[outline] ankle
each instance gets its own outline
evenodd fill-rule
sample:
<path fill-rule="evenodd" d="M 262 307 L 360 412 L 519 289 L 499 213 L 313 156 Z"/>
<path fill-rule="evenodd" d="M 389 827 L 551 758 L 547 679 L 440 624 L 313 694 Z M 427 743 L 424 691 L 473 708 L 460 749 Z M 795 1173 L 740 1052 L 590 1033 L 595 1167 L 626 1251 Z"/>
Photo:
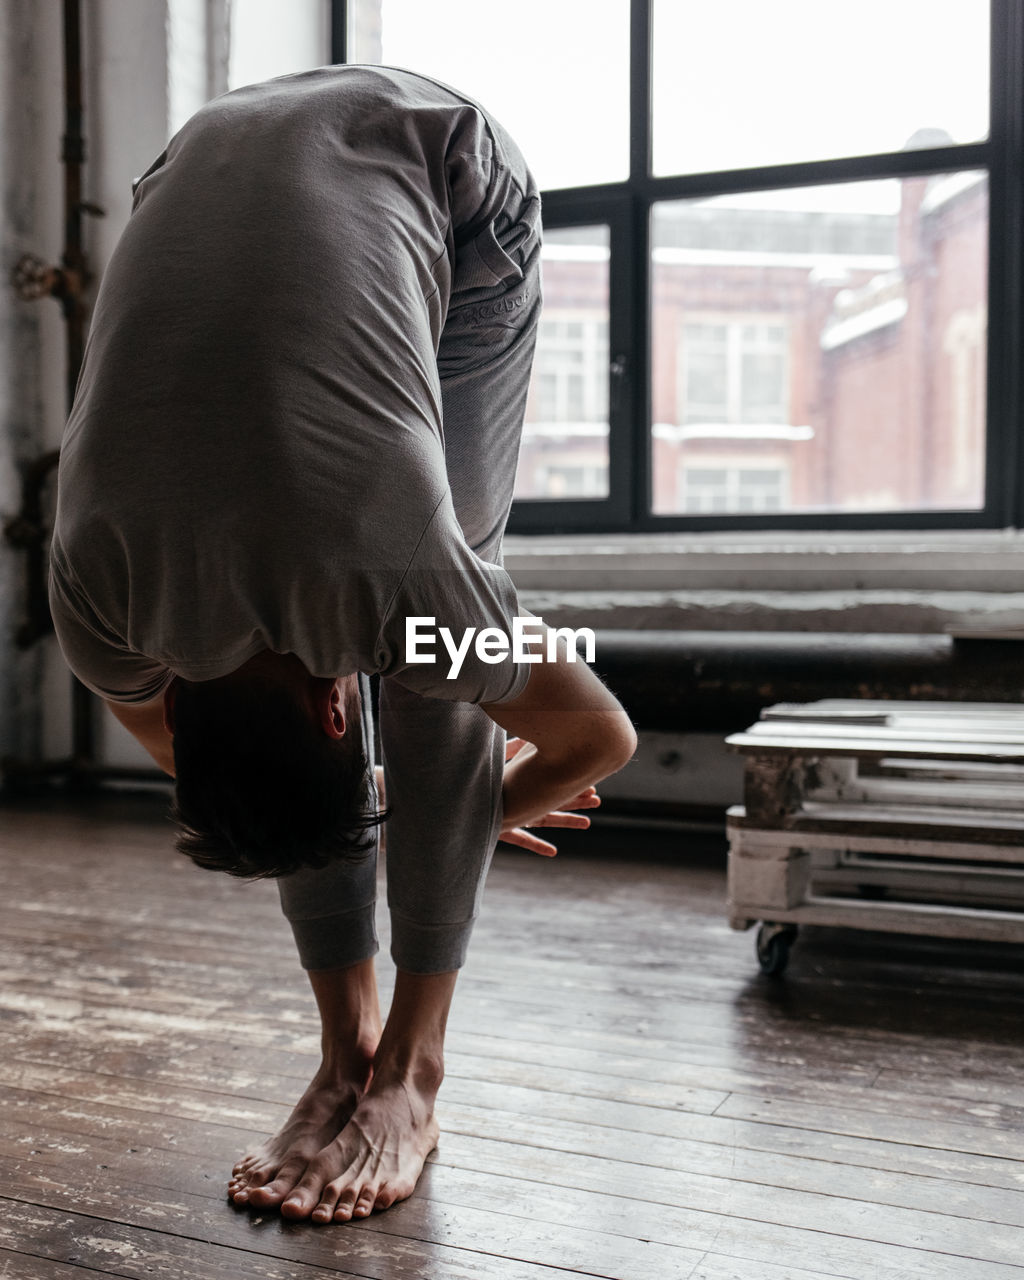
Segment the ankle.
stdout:
<path fill-rule="evenodd" d="M 318 1079 L 326 1085 L 336 1087 L 354 1084 L 364 1089 L 372 1073 L 379 1035 L 358 1036 L 354 1042 L 323 1041 L 321 1064 L 317 1074 Z"/>
<path fill-rule="evenodd" d="M 411 1088 L 421 1095 L 435 1097 L 444 1079 L 444 1061 L 442 1052 L 420 1047 L 389 1047 L 382 1044 L 373 1062 L 373 1079 L 383 1084 L 396 1084 Z"/>

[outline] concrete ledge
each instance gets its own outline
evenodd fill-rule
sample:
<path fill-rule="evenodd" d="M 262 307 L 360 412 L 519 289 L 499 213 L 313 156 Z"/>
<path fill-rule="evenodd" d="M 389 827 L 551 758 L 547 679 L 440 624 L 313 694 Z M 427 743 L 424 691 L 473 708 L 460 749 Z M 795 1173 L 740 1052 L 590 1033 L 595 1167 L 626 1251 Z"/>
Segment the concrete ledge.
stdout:
<path fill-rule="evenodd" d="M 971 591 L 823 590 L 592 591 L 520 589 L 520 599 L 525 607 L 551 624 L 634 630 L 810 631 L 844 633 L 882 632 L 908 634 L 939 634 L 959 630 L 1024 629 L 1024 593 Z"/>
<path fill-rule="evenodd" d="M 528 536 L 519 535 L 506 538 L 506 567 L 523 590 L 650 591 L 857 591 L 872 590 L 1018 593 L 1024 586 L 1024 531 L 999 530 L 868 532 L 791 532 Z M 1023 595 L 1015 604 L 1024 611 Z"/>

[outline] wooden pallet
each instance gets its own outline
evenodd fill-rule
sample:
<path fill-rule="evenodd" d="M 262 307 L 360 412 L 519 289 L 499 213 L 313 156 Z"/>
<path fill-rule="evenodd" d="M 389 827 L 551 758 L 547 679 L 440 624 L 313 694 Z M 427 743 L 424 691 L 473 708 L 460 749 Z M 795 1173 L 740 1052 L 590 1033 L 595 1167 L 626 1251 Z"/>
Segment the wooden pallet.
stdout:
<path fill-rule="evenodd" d="M 836 699 L 803 705 L 782 704 L 766 709 L 759 722 L 726 742 L 745 757 L 744 804 L 729 810 L 729 921 L 738 930 L 760 922 L 758 957 L 766 972 L 782 972 L 800 922 L 998 941 L 1024 942 L 1024 707 L 1006 704 L 853 701 Z"/>

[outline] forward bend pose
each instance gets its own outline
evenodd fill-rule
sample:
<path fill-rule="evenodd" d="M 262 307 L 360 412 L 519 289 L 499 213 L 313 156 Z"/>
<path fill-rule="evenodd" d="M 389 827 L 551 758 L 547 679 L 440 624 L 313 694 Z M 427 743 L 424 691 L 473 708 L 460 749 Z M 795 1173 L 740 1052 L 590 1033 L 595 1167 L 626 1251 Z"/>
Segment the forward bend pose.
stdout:
<path fill-rule="evenodd" d="M 453 680 L 447 665 L 409 661 L 407 618 L 432 618 L 455 637 L 488 626 L 508 635 L 519 607 L 501 564 L 539 305 L 539 196 L 517 148 L 496 122 L 465 97 L 408 71 L 336 66 L 238 90 L 208 104 L 182 129 L 137 186 L 132 216 L 103 280 L 75 406 L 64 437 L 51 571 L 51 607 L 67 661 L 176 781 L 177 845 L 200 865 L 242 876 L 274 876 L 322 1017 L 322 1065 L 281 1131 L 237 1164 L 227 1190 L 235 1202 L 321 1223 L 364 1216 L 410 1194 L 438 1135 L 432 1107 L 442 1079 L 445 1022 L 496 839 L 550 854 L 552 847 L 525 826 L 586 826 L 594 783 L 626 762 L 636 742 L 622 708 L 588 669 L 560 651 L 533 665 L 471 649 Z M 387 873 L 397 985 L 386 1024 L 381 1021 L 374 975 L 377 808 L 367 674 L 380 673 L 380 725 L 389 815 Z M 505 761 L 505 730 L 524 741 Z"/>

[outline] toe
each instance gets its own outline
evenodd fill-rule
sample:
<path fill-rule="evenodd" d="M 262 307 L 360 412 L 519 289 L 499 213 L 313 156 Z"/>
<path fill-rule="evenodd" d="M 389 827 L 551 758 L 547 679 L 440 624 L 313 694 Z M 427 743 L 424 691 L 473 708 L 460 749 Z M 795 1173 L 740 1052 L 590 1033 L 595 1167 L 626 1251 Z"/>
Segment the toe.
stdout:
<path fill-rule="evenodd" d="M 354 1204 L 352 1216 L 358 1218 L 367 1217 L 373 1211 L 377 1199 L 377 1195 L 374 1189 L 365 1188 L 360 1193 Z"/>
<path fill-rule="evenodd" d="M 320 1203 L 325 1184 L 323 1174 L 314 1161 L 308 1167 L 301 1180 L 296 1181 L 281 1202 L 280 1209 L 282 1216 L 291 1219 L 304 1219 L 310 1217 L 315 1207 Z"/>
<path fill-rule="evenodd" d="M 318 1196 L 315 1190 L 309 1189 L 297 1188 L 292 1191 L 281 1201 L 280 1210 L 283 1217 L 296 1220 L 304 1219 L 310 1217 L 313 1209 L 318 1204 Z"/>
<path fill-rule="evenodd" d="M 320 1198 L 311 1215 L 312 1219 L 317 1222 L 329 1222 L 333 1218 L 341 1188 L 341 1183 L 336 1180 L 326 1184 L 320 1194 Z"/>
<path fill-rule="evenodd" d="M 356 1188 L 348 1188 L 339 1195 L 334 1214 L 334 1221 L 347 1221 L 352 1218 L 357 1196 Z"/>
<path fill-rule="evenodd" d="M 267 1168 L 262 1169 L 256 1169 L 249 1173 L 232 1179 L 229 1184 L 229 1194 L 236 1204 L 250 1203 L 250 1196 L 252 1192 L 264 1189 L 274 1170 Z"/>
<path fill-rule="evenodd" d="M 280 1170 L 277 1177 L 263 1185 L 249 1186 L 248 1191 L 248 1201 L 256 1207 L 265 1208 L 274 1207 L 281 1204 L 295 1189 L 304 1171 L 305 1166 L 292 1166 L 284 1165 Z"/>
<path fill-rule="evenodd" d="M 277 1206 L 291 1191 L 292 1183 L 279 1180 L 275 1180 L 263 1186 L 245 1189 L 237 1195 L 245 1197 L 247 1202 L 259 1208 L 268 1208 Z"/>

